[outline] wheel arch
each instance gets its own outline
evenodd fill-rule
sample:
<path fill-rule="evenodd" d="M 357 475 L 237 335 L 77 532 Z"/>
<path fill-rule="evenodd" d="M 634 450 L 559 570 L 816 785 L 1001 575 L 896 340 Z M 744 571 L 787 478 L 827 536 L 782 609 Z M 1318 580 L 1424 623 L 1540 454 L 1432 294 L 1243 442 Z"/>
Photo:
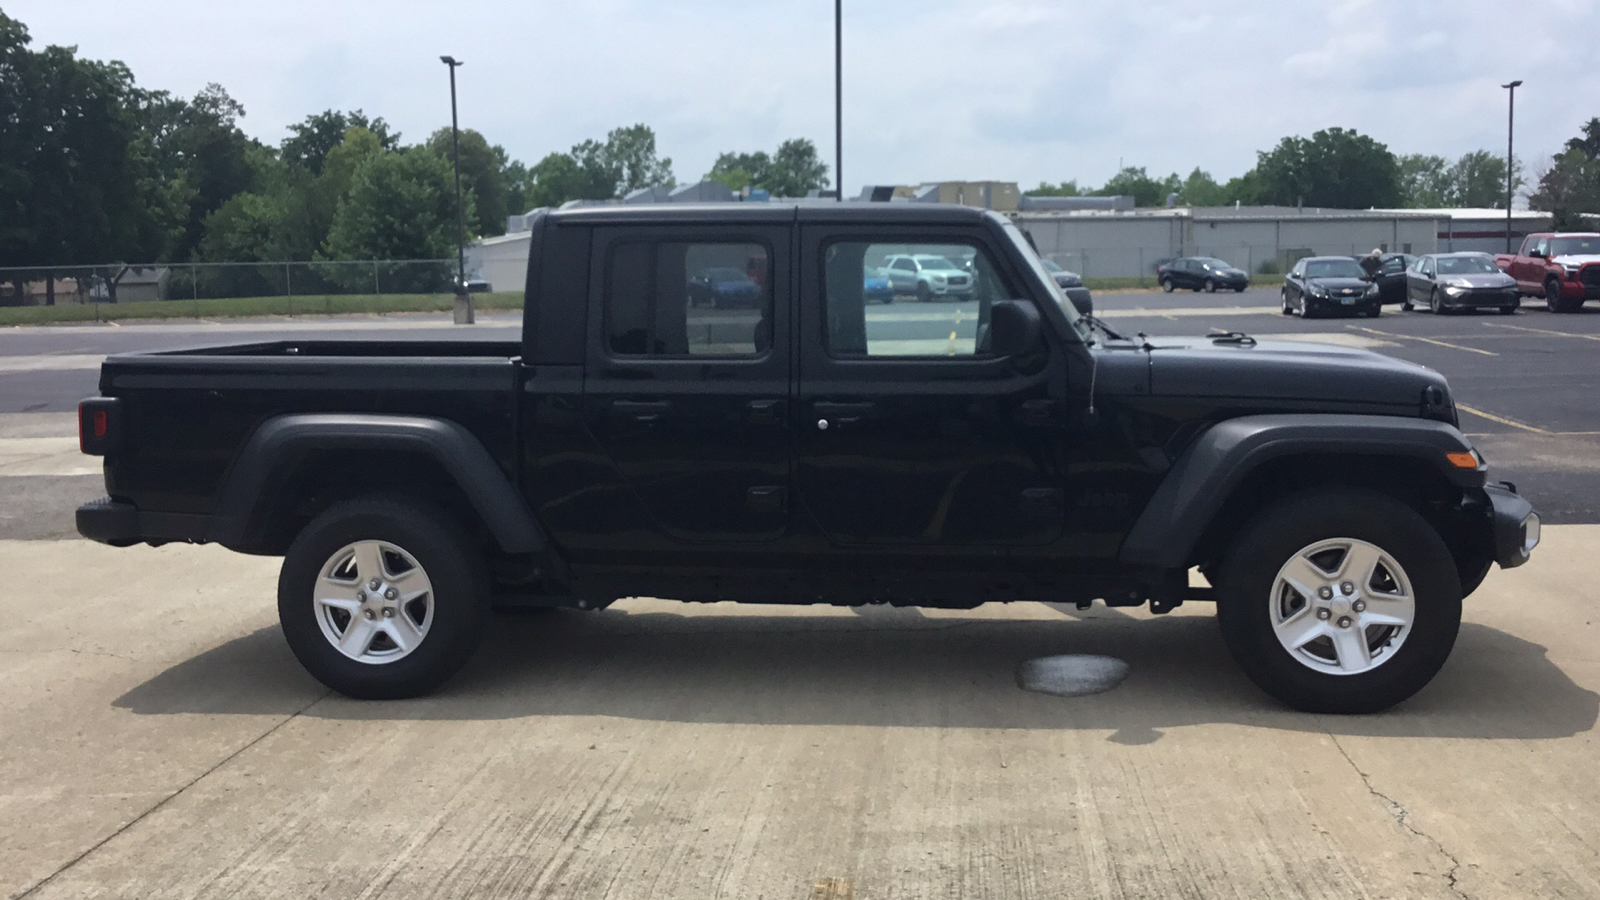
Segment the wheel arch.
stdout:
<path fill-rule="evenodd" d="M 1248 520 L 1268 503 L 1298 490 L 1331 485 L 1370 487 L 1398 497 L 1428 518 L 1470 567 L 1474 562 L 1479 541 L 1455 532 L 1463 527 L 1458 514 L 1463 498 L 1484 485 L 1484 466 L 1471 470 L 1452 467 L 1444 456 L 1450 452 L 1472 452 L 1471 444 L 1450 424 L 1428 420 L 1366 415 L 1269 415 L 1243 417 L 1219 423 L 1198 437 L 1178 459 L 1124 540 L 1118 555 L 1123 564 L 1171 570 L 1206 565 L 1218 558 Z"/>
<path fill-rule="evenodd" d="M 333 503 L 374 492 L 399 491 L 433 503 L 510 554 L 538 553 L 546 548 L 548 539 L 508 477 L 481 442 L 459 423 L 433 417 L 350 414 L 299 414 L 274 417 L 259 426 L 235 461 L 222 485 L 206 539 L 243 552 L 277 555 L 285 550 L 300 526 Z"/>

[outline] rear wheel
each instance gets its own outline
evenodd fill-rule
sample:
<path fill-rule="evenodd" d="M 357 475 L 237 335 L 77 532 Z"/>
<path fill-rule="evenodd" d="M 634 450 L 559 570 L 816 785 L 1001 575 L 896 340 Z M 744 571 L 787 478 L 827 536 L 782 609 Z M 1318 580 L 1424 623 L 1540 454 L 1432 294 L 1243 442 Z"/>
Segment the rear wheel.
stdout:
<path fill-rule="evenodd" d="M 359 699 L 394 699 L 418 696 L 436 689 L 465 663 L 477 645 L 490 603 L 487 566 L 464 532 L 437 509 L 403 497 L 375 496 L 339 503 L 316 518 L 294 541 L 284 559 L 278 586 L 280 624 L 291 650 L 313 676 L 334 690 Z"/>
<path fill-rule="evenodd" d="M 1363 713 L 1381 711 L 1413 695 L 1433 678 L 1450 654 L 1460 625 L 1462 588 L 1455 561 L 1437 533 L 1416 511 L 1387 495 L 1366 489 L 1322 489 L 1285 498 L 1257 515 L 1238 536 L 1223 563 L 1218 586 L 1218 616 L 1225 641 L 1242 670 L 1263 690 L 1296 709 L 1321 713 Z"/>
<path fill-rule="evenodd" d="M 1215 293 L 1216 289 L 1216 285 L 1214 279 L 1208 278 L 1204 281 L 1203 288 L 1206 293 Z"/>
<path fill-rule="evenodd" d="M 1167 293 L 1173 292 L 1174 288 L 1174 284 L 1172 279 L 1170 277 L 1161 279 L 1160 284 L 1163 291 Z"/>

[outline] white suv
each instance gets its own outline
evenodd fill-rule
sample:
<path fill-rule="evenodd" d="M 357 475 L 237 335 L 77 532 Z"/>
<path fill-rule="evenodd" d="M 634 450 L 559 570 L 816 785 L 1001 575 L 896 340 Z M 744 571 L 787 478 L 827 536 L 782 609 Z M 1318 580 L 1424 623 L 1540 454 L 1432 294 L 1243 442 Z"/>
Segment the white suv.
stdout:
<path fill-rule="evenodd" d="M 969 271 L 956 265 L 944 256 L 933 254 L 900 254 L 887 257 L 882 268 L 895 294 L 915 293 L 919 300 L 926 302 L 935 297 L 951 297 L 963 300 L 972 294 L 974 279 Z"/>

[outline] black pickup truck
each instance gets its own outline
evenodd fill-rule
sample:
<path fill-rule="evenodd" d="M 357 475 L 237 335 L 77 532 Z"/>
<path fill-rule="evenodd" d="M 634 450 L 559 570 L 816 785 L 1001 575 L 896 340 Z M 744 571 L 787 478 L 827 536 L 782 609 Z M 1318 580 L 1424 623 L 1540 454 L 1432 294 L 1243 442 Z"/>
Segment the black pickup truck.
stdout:
<path fill-rule="evenodd" d="M 242 553 L 283 556 L 277 607 L 288 644 L 316 678 L 355 698 L 397 698 L 433 690 L 464 664 L 496 604 L 597 609 L 626 596 L 771 603 L 890 604 L 954 608 L 1026 600 L 1171 609 L 1184 601 L 1215 601 L 1225 640 L 1241 666 L 1265 691 L 1302 710 L 1377 711 L 1412 695 L 1436 674 L 1454 645 L 1462 602 L 1493 565 L 1520 566 L 1538 541 L 1538 518 L 1511 486 L 1487 483 L 1485 463 L 1461 432 L 1447 383 L 1437 372 L 1353 348 L 1257 341 L 1243 334 L 1126 339 L 1065 301 L 1021 230 L 997 213 L 921 204 L 731 205 L 592 209 L 547 213 L 533 221 L 524 322 L 519 343 L 290 341 L 111 356 L 79 416 L 84 451 L 104 456 L 107 496 L 77 511 L 81 534 L 113 545 L 213 542 Z M 868 285 L 889 258 L 909 256 L 960 284 L 942 304 L 868 304 Z"/>

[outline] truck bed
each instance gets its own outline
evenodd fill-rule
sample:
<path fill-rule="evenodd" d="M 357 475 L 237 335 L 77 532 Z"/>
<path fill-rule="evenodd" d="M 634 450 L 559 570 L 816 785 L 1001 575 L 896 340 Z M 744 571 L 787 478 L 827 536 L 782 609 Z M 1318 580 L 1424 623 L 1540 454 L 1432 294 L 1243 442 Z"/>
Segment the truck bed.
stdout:
<path fill-rule="evenodd" d="M 252 433 L 269 417 L 295 413 L 354 413 L 428 415 L 455 421 L 474 433 L 508 474 L 516 472 L 515 400 L 520 346 L 517 342 L 290 340 L 114 355 L 103 363 L 100 393 L 121 399 L 125 439 L 106 459 L 106 489 L 112 498 L 175 514 L 210 514 L 225 474 Z"/>

